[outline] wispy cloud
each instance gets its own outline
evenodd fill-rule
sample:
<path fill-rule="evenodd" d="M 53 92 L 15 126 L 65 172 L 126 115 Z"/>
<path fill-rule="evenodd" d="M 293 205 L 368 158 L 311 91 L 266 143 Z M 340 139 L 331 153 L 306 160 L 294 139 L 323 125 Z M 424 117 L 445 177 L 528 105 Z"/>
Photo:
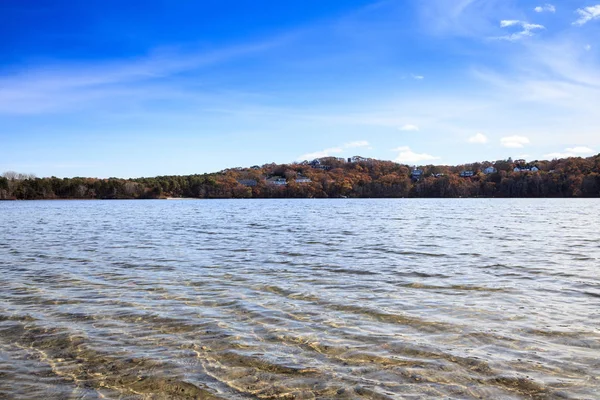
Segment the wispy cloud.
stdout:
<path fill-rule="evenodd" d="M 406 124 L 399 128 L 399 130 L 404 131 L 419 131 L 419 127 L 415 125 L 411 124 Z"/>
<path fill-rule="evenodd" d="M 425 77 L 423 75 L 411 74 L 411 77 L 415 80 L 423 80 Z"/>
<path fill-rule="evenodd" d="M 538 6 L 534 8 L 534 11 L 539 13 L 546 12 L 556 13 L 556 8 L 554 5 L 546 3 L 542 6 Z"/>
<path fill-rule="evenodd" d="M 398 156 L 393 160 L 399 163 L 406 163 L 404 164 L 416 163 L 424 161 L 430 161 L 439 159 L 440 158 L 426 153 L 418 153 L 414 152 L 407 146 L 402 146 L 391 150 L 399 153 Z"/>
<path fill-rule="evenodd" d="M 514 136 L 505 137 L 501 138 L 501 144 L 503 147 L 510 148 L 522 148 L 526 145 L 530 143 L 530 139 L 524 136 L 512 135 Z"/>
<path fill-rule="evenodd" d="M 341 146 L 329 148 L 322 150 L 314 152 L 308 153 L 302 155 L 297 158 L 299 160 L 311 160 L 319 158 L 333 156 L 337 154 L 342 153 L 344 150 L 360 148 L 365 148 L 370 149 L 370 142 L 363 140 L 345 143 Z"/>
<path fill-rule="evenodd" d="M 478 133 L 468 138 L 468 143 L 480 144 L 484 144 L 488 142 L 488 138 L 482 133 Z"/>
<path fill-rule="evenodd" d="M 501 28 L 507 28 L 515 26 L 519 26 L 520 30 L 509 35 L 494 37 L 493 39 L 501 40 L 516 41 L 524 38 L 533 36 L 535 30 L 541 30 L 546 28 L 542 25 L 529 23 L 524 21 L 516 20 L 503 20 L 499 23 Z"/>
<path fill-rule="evenodd" d="M 154 98 L 181 92 L 172 86 L 167 90 L 155 91 L 156 85 L 170 83 L 170 78 L 183 72 L 196 71 L 238 58 L 262 52 L 281 44 L 286 38 L 277 38 L 261 43 L 253 43 L 210 51 L 176 51 L 168 50 L 156 51 L 145 57 L 91 64 L 59 64 L 49 65 L 12 75 L 0 75 L 0 114 L 35 114 L 76 110 L 103 100 L 112 103 L 121 98 Z"/>
<path fill-rule="evenodd" d="M 489 23 L 486 18 L 481 18 L 482 14 L 490 11 L 490 8 L 497 9 L 496 1 L 462 0 L 449 1 L 447 0 L 419 0 L 421 17 L 423 20 L 423 25 L 432 33 L 444 35 L 450 34 L 460 36 L 473 37 L 480 36 L 482 32 L 487 31 Z"/>
<path fill-rule="evenodd" d="M 576 13 L 579 14 L 579 19 L 572 23 L 574 24 L 572 25 L 581 26 L 592 20 L 599 19 L 600 17 L 600 4 L 596 5 L 587 7 L 578 9 L 577 8 Z"/>
<path fill-rule="evenodd" d="M 592 148 L 581 146 L 577 147 L 567 148 L 562 152 L 558 152 L 550 153 L 543 156 L 549 159 L 554 159 L 574 157 L 582 157 L 596 153 Z"/>
<path fill-rule="evenodd" d="M 339 147 L 334 147 L 336 148 L 330 148 L 310 153 L 307 153 L 302 155 L 298 157 L 298 160 L 311 160 L 319 158 L 332 156 L 343 152 L 343 149 Z"/>
<path fill-rule="evenodd" d="M 579 147 L 566 148 L 566 151 L 569 152 L 579 154 L 592 154 L 596 152 L 592 149 L 588 147 L 582 146 L 577 146 Z"/>
<path fill-rule="evenodd" d="M 593 105 L 600 94 L 600 74 L 596 64 L 589 56 L 579 38 L 564 37 L 559 40 L 531 42 L 516 52 L 509 60 L 512 68 L 508 71 L 473 70 L 474 74 L 479 78 L 495 86 L 497 93 L 502 93 L 506 100 L 550 105 L 561 108 L 566 112 L 578 114 L 590 118 L 596 111 Z M 523 64 L 523 57 L 527 57 L 529 63 Z M 589 118 L 587 124 L 591 124 Z"/>
<path fill-rule="evenodd" d="M 371 145 L 368 143 L 370 142 L 362 140 L 364 141 L 355 141 L 347 143 L 344 146 L 344 148 L 351 148 L 368 147 Z"/>
<path fill-rule="evenodd" d="M 517 20 L 503 20 L 500 22 L 500 26 L 503 28 L 508 27 L 515 25 L 517 25 L 521 23 L 521 21 Z"/>

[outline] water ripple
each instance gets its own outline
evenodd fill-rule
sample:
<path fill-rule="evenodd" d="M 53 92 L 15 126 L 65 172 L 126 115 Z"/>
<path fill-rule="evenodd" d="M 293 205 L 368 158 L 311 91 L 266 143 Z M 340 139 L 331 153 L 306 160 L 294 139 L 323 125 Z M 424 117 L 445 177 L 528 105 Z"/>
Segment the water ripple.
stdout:
<path fill-rule="evenodd" d="M 129 399 L 278 399 L 355 398 L 382 399 L 410 398 L 589 399 L 600 398 L 600 330 L 598 261 L 600 257 L 600 203 L 596 200 L 468 200 L 279 200 L 166 202 L 162 201 L 26 202 L 0 203 L 0 388 L 0 398 Z"/>

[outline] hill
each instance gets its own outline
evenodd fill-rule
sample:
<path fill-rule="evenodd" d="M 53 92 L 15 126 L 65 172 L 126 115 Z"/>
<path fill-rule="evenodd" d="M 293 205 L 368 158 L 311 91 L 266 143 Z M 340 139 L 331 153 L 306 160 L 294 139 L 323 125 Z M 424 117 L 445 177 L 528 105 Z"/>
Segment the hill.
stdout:
<path fill-rule="evenodd" d="M 233 168 L 214 173 L 182 176 L 161 176 L 149 178 L 124 179 L 116 178 L 103 179 L 91 178 L 42 178 L 10 172 L 4 173 L 0 180 L 0 200 L 19 199 L 137 199 L 179 197 L 206 198 L 357 198 L 373 197 L 380 198 L 423 197 L 600 197 L 600 154 L 589 158 L 570 158 L 547 161 L 503 160 L 454 166 L 430 165 L 411 167 L 393 162 L 365 158 L 357 156 L 350 159 L 328 157 L 300 163 L 284 164 L 268 164 L 246 168 Z"/>

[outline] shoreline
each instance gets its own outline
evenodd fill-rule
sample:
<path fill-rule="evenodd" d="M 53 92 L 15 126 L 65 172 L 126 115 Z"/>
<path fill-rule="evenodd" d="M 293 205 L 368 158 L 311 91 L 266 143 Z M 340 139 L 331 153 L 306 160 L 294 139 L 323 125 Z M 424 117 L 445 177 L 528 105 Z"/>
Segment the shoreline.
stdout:
<path fill-rule="evenodd" d="M 250 200 L 248 201 L 257 200 L 443 200 L 472 200 L 476 199 L 483 200 L 509 200 L 526 199 L 530 200 L 571 199 L 600 199 L 600 196 L 592 197 L 576 197 L 574 196 L 564 197 L 486 197 L 479 197 L 351 197 L 345 198 L 323 197 L 316 198 L 300 197 L 264 197 L 242 198 L 195 198 L 191 197 L 181 198 L 174 197 L 154 199 L 134 198 L 106 199 L 74 198 L 31 199 L 0 199 L 0 202 L 22 202 L 45 201 L 160 201 L 194 201 L 205 200 L 209 201 L 214 200 Z"/>

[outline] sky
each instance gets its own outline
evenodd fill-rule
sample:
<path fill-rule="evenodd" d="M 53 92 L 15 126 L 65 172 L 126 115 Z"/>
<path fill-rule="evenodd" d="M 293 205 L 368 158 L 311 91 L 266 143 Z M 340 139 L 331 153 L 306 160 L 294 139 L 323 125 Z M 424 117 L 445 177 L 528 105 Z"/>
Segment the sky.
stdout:
<path fill-rule="evenodd" d="M 459 164 L 512 157 L 530 160 L 595 155 L 600 149 L 600 0 L 531 1 L 527 0 L 240 0 L 166 1 L 1 0 L 0 4 L 0 173 L 8 170 L 45 176 L 133 177 L 203 173 L 272 162 L 285 163 L 325 156 L 349 157 L 357 155 L 413 165 Z"/>

